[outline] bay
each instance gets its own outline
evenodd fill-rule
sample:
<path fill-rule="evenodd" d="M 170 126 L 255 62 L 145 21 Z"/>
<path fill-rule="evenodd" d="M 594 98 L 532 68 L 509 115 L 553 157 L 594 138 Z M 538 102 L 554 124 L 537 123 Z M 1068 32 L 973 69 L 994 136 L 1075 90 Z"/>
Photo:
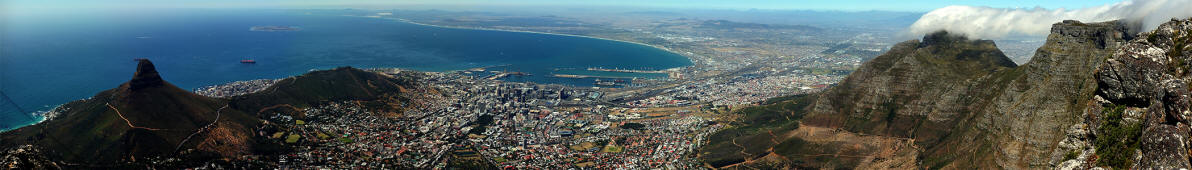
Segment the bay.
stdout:
<path fill-rule="evenodd" d="M 0 130 L 19 127 L 41 120 L 33 113 L 47 110 L 64 103 L 93 96 L 100 91 L 113 88 L 130 79 L 136 65 L 135 58 L 147 58 L 153 61 L 165 80 L 185 89 L 245 80 L 282 78 L 301 74 L 314 69 L 328 69 L 343 66 L 366 68 L 396 67 L 424 71 L 444 71 L 496 66 L 490 70 L 517 71 L 533 74 L 532 76 L 511 78 L 506 80 L 591 87 L 593 80 L 549 77 L 559 70 L 573 70 L 591 67 L 646 69 L 665 69 L 692 65 L 687 58 L 667 51 L 638 44 L 581 37 L 531 33 L 434 27 L 400 22 L 388 19 L 342 16 L 333 13 L 296 10 L 164 10 L 145 12 L 85 13 L 4 16 L 0 28 L 0 89 L 8 98 L 0 106 Z M 299 31 L 249 31 L 252 26 L 296 26 Z M 615 76 L 633 76 L 647 78 L 666 78 L 659 74 L 619 74 Z M 239 63 L 244 59 L 256 60 L 256 64 Z"/>

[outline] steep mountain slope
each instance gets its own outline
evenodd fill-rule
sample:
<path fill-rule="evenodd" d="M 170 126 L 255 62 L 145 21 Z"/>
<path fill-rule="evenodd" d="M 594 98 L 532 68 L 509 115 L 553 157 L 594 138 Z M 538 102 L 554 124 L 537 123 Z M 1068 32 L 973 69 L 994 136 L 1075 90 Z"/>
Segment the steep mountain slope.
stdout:
<path fill-rule="evenodd" d="M 853 168 L 952 168 L 973 167 L 1040 168 L 1054 166 L 1054 158 L 1065 153 L 1055 152 L 1066 135 L 1064 130 L 1078 122 L 1096 87 L 1093 71 L 1123 42 L 1132 38 L 1124 23 L 1114 22 L 1085 24 L 1075 21 L 1066 21 L 1054 25 L 1047 42 L 1027 64 L 1016 67 L 988 40 L 971 40 L 945 33 L 935 33 L 925 36 L 922 41 L 913 40 L 897 44 L 888 52 L 868 62 L 835 87 L 820 94 L 763 107 L 784 107 L 782 111 L 743 111 L 746 120 L 774 115 L 791 115 L 791 119 L 759 124 L 741 124 L 718 133 L 704 149 L 702 158 L 714 166 L 733 165 L 778 167 Z M 721 154 L 725 150 L 739 150 L 740 154 Z"/>
<path fill-rule="evenodd" d="M 7 132 L 1 135 L 0 142 L 5 146 L 28 144 L 39 146 L 49 153 L 48 157 L 69 163 L 89 165 L 113 165 L 119 162 L 136 162 L 137 158 L 156 157 L 170 155 L 184 149 L 196 149 L 200 152 L 204 152 L 222 155 L 235 155 L 244 153 L 250 146 L 246 139 L 253 134 L 249 128 L 256 127 L 256 119 L 243 113 L 226 107 L 226 101 L 200 96 L 179 88 L 161 79 L 151 62 L 147 60 L 140 60 L 137 71 L 131 80 L 114 89 L 104 91 L 89 99 L 72 102 L 65 105 L 59 116 L 42 123 Z"/>
<path fill-rule="evenodd" d="M 822 100 L 816 102 L 809 115 L 804 121 L 807 125 L 844 128 L 851 131 L 900 137 L 915 137 L 922 142 L 930 142 L 951 128 L 936 128 L 937 127 L 948 127 L 965 112 L 973 112 L 967 107 L 984 101 L 968 97 L 988 94 L 990 87 L 981 87 L 972 83 L 988 80 L 987 76 L 997 71 L 1006 70 L 1016 67 L 990 40 L 971 40 L 944 32 L 937 32 L 923 38 L 922 42 L 914 40 L 898 44 L 889 52 L 867 63 L 838 85 L 821 95 Z"/>
<path fill-rule="evenodd" d="M 1053 152 L 1064 135 L 1064 130 L 1079 121 L 1086 103 L 1090 100 L 1096 87 L 1096 83 L 1093 74 L 1103 61 L 1126 41 L 1132 39 L 1133 35 L 1129 33 L 1127 24 L 1116 22 L 1086 24 L 1075 21 L 1065 21 L 1054 25 L 1046 43 L 1036 51 L 1036 55 L 1018 71 L 1022 74 L 1009 81 L 1006 86 L 990 105 L 983 110 L 984 115 L 977 120 L 975 127 L 987 135 L 986 139 L 995 150 L 989 153 L 996 155 L 994 164 L 1008 168 L 1040 168 L 1050 166 L 1050 158 L 1061 156 L 1066 153 Z M 937 155 L 944 155 L 950 153 L 941 152 Z M 955 163 L 962 167 L 967 164 Z"/>

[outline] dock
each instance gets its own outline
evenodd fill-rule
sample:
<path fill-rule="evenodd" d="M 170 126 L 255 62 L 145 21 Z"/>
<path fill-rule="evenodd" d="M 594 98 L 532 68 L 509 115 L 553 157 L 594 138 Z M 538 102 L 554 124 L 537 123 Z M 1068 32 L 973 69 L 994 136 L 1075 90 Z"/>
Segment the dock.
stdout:
<path fill-rule="evenodd" d="M 482 72 L 487 70 L 488 68 L 501 67 L 511 66 L 513 64 L 504 64 L 502 65 L 498 65 L 488 66 L 473 68 L 467 69 L 467 71 L 478 72 Z"/>
<path fill-rule="evenodd" d="M 624 69 L 615 69 L 617 68 L 611 69 L 596 67 L 590 67 L 586 70 L 593 71 L 614 72 L 635 73 L 652 73 L 663 74 L 668 73 L 667 71 L 659 70 L 644 70 Z"/>
<path fill-rule="evenodd" d="M 608 76 L 599 76 L 583 75 L 563 74 L 553 74 L 552 77 L 565 78 L 573 78 L 577 79 L 588 78 L 598 78 L 619 79 L 634 79 L 638 77 L 628 77 Z"/>
<path fill-rule="evenodd" d="M 493 80 L 504 78 L 512 75 L 519 76 L 528 76 L 532 74 L 521 72 L 508 72 L 492 71 L 497 74 L 495 74 L 485 77 L 486 78 L 484 79 Z"/>

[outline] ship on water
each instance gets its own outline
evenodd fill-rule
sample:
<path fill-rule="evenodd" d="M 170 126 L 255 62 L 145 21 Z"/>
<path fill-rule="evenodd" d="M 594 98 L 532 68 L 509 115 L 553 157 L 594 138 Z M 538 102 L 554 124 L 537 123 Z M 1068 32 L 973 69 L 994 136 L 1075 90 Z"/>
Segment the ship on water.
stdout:
<path fill-rule="evenodd" d="M 254 26 L 250 28 L 250 31 L 263 31 L 267 32 L 282 31 L 298 31 L 302 30 L 298 27 L 290 26 Z"/>
<path fill-rule="evenodd" d="M 615 81 L 603 81 L 597 78 L 593 84 L 593 85 L 602 86 L 615 86 L 617 85 Z"/>
<path fill-rule="evenodd" d="M 245 60 L 240 60 L 240 63 L 251 64 L 255 64 L 256 62 L 255 60 L 249 59 L 243 59 Z"/>

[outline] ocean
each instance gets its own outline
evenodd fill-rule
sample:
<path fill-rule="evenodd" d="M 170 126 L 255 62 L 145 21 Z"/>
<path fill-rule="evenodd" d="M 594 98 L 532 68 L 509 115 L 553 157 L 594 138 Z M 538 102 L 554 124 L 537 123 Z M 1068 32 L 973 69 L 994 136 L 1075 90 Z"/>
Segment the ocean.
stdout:
<path fill-rule="evenodd" d="M 516 32 L 447 28 L 418 25 L 389 19 L 343 16 L 334 11 L 272 10 L 195 10 L 166 10 L 146 12 L 76 13 L 33 15 L 5 15 L 0 22 L 0 90 L 6 97 L 0 99 L 0 129 L 9 129 L 27 125 L 40 120 L 34 113 L 49 110 L 58 105 L 90 97 L 103 90 L 114 88 L 130 79 L 136 65 L 135 58 L 146 58 L 153 61 L 164 79 L 184 89 L 244 80 L 281 78 L 298 75 L 316 69 L 328 69 L 343 66 L 366 68 L 394 67 L 424 71 L 445 71 L 497 66 L 488 70 L 527 72 L 534 75 L 505 79 L 511 81 L 592 86 L 593 79 L 553 78 L 551 74 L 572 74 L 666 78 L 663 74 L 609 73 L 586 71 L 588 67 L 645 69 L 657 70 L 692 65 L 686 57 L 644 45 L 582 37 Z M 249 31 L 252 26 L 297 26 L 300 31 Z M 256 64 L 241 64 L 242 59 L 256 60 Z"/>

